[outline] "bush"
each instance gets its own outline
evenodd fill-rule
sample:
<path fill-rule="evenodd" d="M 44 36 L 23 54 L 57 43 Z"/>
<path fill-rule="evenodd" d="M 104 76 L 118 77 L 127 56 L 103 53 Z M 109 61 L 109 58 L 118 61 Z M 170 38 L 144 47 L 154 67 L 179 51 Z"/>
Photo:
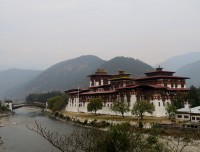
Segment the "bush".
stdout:
<path fill-rule="evenodd" d="M 85 126 L 88 122 L 88 121 L 87 118 L 83 123 Z"/>
<path fill-rule="evenodd" d="M 65 120 L 68 121 L 72 121 L 71 117 L 67 116 L 65 116 Z"/>
<path fill-rule="evenodd" d="M 55 112 L 54 115 L 56 117 L 58 117 L 60 115 L 59 112 Z"/>
<path fill-rule="evenodd" d="M 95 127 L 95 125 L 97 121 L 96 119 L 92 121 L 91 120 L 90 125 Z"/>
<path fill-rule="evenodd" d="M 111 124 L 109 122 L 103 121 L 101 123 L 101 127 L 104 128 L 109 126 Z"/>
<path fill-rule="evenodd" d="M 4 111 L 9 111 L 7 107 L 5 106 L 1 106 L 0 109 L 0 111 L 6 112 Z"/>
<path fill-rule="evenodd" d="M 64 115 L 62 113 L 58 116 L 62 119 L 64 118 Z"/>

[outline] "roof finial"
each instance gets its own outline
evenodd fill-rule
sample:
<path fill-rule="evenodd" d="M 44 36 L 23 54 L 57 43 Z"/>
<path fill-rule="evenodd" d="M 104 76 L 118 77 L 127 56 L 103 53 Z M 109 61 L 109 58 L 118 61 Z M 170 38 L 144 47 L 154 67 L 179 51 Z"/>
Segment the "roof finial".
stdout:
<path fill-rule="evenodd" d="M 157 69 L 156 67 L 156 71 L 162 71 L 163 68 L 160 67 L 160 64 Z"/>

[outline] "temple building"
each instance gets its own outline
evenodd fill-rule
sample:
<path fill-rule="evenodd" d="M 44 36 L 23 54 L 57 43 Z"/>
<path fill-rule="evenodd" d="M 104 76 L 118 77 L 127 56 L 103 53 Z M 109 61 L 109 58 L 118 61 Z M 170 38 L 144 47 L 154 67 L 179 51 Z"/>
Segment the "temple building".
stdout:
<path fill-rule="evenodd" d="M 132 78 L 130 74 L 123 71 L 118 71 L 118 73 L 114 75 L 110 75 L 103 69 L 98 69 L 95 74 L 89 75 L 90 80 L 89 87 L 84 89 L 74 89 L 66 91 L 67 95 L 68 95 L 69 99 L 68 105 L 66 107 L 66 111 L 83 112 L 87 113 L 87 105 L 90 101 L 91 98 L 102 98 L 103 102 L 103 106 L 102 110 L 99 110 L 98 113 L 105 114 L 117 114 L 111 110 L 114 102 L 118 101 L 127 103 L 131 109 L 136 102 L 140 102 L 142 100 L 147 100 L 155 106 L 155 110 L 152 115 L 158 117 L 166 116 L 166 112 L 165 108 L 167 104 L 171 103 L 171 100 L 178 94 L 187 94 L 189 90 L 186 86 L 186 79 L 190 79 L 186 77 L 173 76 L 175 72 L 168 71 L 164 71 L 159 67 L 154 71 L 146 73 L 144 77 L 136 78 Z M 131 115 L 131 112 L 129 112 L 124 115 Z"/>

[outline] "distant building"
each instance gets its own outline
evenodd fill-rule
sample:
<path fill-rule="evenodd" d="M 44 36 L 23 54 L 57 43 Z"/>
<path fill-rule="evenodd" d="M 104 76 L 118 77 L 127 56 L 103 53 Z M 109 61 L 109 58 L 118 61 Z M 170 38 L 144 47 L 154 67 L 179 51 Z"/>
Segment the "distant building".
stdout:
<path fill-rule="evenodd" d="M 13 109 L 12 110 L 12 105 L 13 101 L 11 100 L 7 100 L 5 101 L 4 102 L 4 106 L 8 107 L 8 109 L 12 111 Z"/>
<path fill-rule="evenodd" d="M 115 114 L 111 109 L 114 102 L 118 101 L 125 102 L 130 105 L 130 110 L 136 102 L 143 100 L 147 100 L 155 106 L 155 110 L 152 115 L 157 117 L 166 116 L 166 112 L 165 108 L 167 104 L 171 103 L 171 99 L 175 97 L 178 92 L 183 94 L 187 94 L 189 90 L 186 86 L 186 79 L 190 78 L 176 76 L 172 75 L 176 72 L 167 71 L 163 71 L 161 67 L 155 69 L 155 71 L 145 73 L 146 76 L 139 78 L 132 78 L 129 73 L 127 73 L 124 71 L 120 71 L 114 75 L 110 75 L 103 69 L 98 69 L 95 74 L 89 75 L 90 80 L 89 87 L 84 89 L 73 89 L 66 91 L 67 95 L 68 95 L 69 99 L 68 105 L 66 107 L 66 111 L 81 112 L 87 112 L 87 105 L 90 101 L 91 98 L 97 98 L 99 97 L 103 99 L 103 109 L 98 111 L 98 113 L 105 114 Z M 131 115 L 131 112 L 129 112 L 124 115 Z"/>
<path fill-rule="evenodd" d="M 188 106 L 186 106 L 183 108 L 177 110 L 176 116 L 176 120 L 183 121 L 190 121 L 191 119 L 191 122 L 200 122 L 200 106 L 195 107 L 191 108 L 187 105 Z"/>

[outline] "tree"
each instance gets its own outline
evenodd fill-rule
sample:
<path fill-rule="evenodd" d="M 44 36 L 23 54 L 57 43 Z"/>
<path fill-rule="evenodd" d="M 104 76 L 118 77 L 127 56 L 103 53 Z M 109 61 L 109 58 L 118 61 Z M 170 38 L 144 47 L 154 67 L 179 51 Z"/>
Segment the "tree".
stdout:
<path fill-rule="evenodd" d="M 180 92 L 178 92 L 175 97 L 172 98 L 171 102 L 177 109 L 182 108 L 184 107 L 185 103 L 189 102 L 188 101 L 188 99 L 187 95 Z"/>
<path fill-rule="evenodd" d="M 59 96 L 63 94 L 59 91 L 52 91 L 54 92 L 40 93 L 39 94 L 37 93 L 30 94 L 25 98 L 27 99 L 25 99 L 27 103 L 40 102 L 45 103 L 47 100 L 48 99 L 52 97 Z"/>
<path fill-rule="evenodd" d="M 143 101 L 139 101 L 135 103 L 132 110 L 132 114 L 138 115 L 141 119 L 142 120 L 143 120 L 143 116 L 145 112 L 147 112 L 151 114 L 152 114 L 155 109 L 154 105 L 148 102 L 149 101 L 141 100 Z"/>
<path fill-rule="evenodd" d="M 58 111 L 64 108 L 66 105 L 68 101 L 66 96 L 64 95 L 60 95 L 62 96 L 57 96 L 50 98 L 47 100 L 48 106 L 48 108 L 54 111 Z"/>
<path fill-rule="evenodd" d="M 58 132 L 54 132 L 36 122 L 35 121 L 35 126 L 31 128 L 27 126 L 28 129 L 40 135 L 58 149 L 63 152 L 73 152 L 77 151 L 84 152 L 94 152 L 92 151 L 99 152 L 183 152 L 186 147 L 190 148 L 194 146 L 199 146 L 198 142 L 195 142 L 194 139 L 199 139 L 199 134 L 195 131 L 184 130 L 178 129 L 176 133 L 173 128 L 171 134 L 169 134 L 169 129 L 168 130 L 161 128 L 155 128 L 147 132 L 143 130 L 132 127 L 128 123 L 122 124 L 114 125 L 106 131 L 85 128 L 75 129 L 74 132 L 66 134 L 59 134 Z M 168 137 L 166 133 L 170 135 L 169 136 Z"/>
<path fill-rule="evenodd" d="M 92 98 L 88 104 L 87 106 L 87 110 L 90 111 L 94 111 L 95 112 L 95 116 L 97 111 L 98 110 L 102 109 L 103 105 L 102 103 L 102 99 L 100 98 Z"/>
<path fill-rule="evenodd" d="M 111 109 L 113 110 L 113 111 L 121 113 L 123 118 L 124 118 L 124 113 L 128 112 L 130 109 L 129 110 L 129 105 L 124 102 L 120 101 L 122 102 L 118 101 L 117 102 L 116 101 Z"/>
<path fill-rule="evenodd" d="M 172 104 L 168 104 L 165 109 L 166 109 L 167 113 L 169 117 L 170 120 L 173 116 L 175 116 L 176 111 L 177 111 L 176 107 Z"/>
<path fill-rule="evenodd" d="M 196 87 L 192 86 L 191 85 L 190 90 L 187 97 L 188 97 L 188 101 L 192 108 L 193 107 L 200 106 L 200 99 L 198 93 L 198 89 Z"/>

